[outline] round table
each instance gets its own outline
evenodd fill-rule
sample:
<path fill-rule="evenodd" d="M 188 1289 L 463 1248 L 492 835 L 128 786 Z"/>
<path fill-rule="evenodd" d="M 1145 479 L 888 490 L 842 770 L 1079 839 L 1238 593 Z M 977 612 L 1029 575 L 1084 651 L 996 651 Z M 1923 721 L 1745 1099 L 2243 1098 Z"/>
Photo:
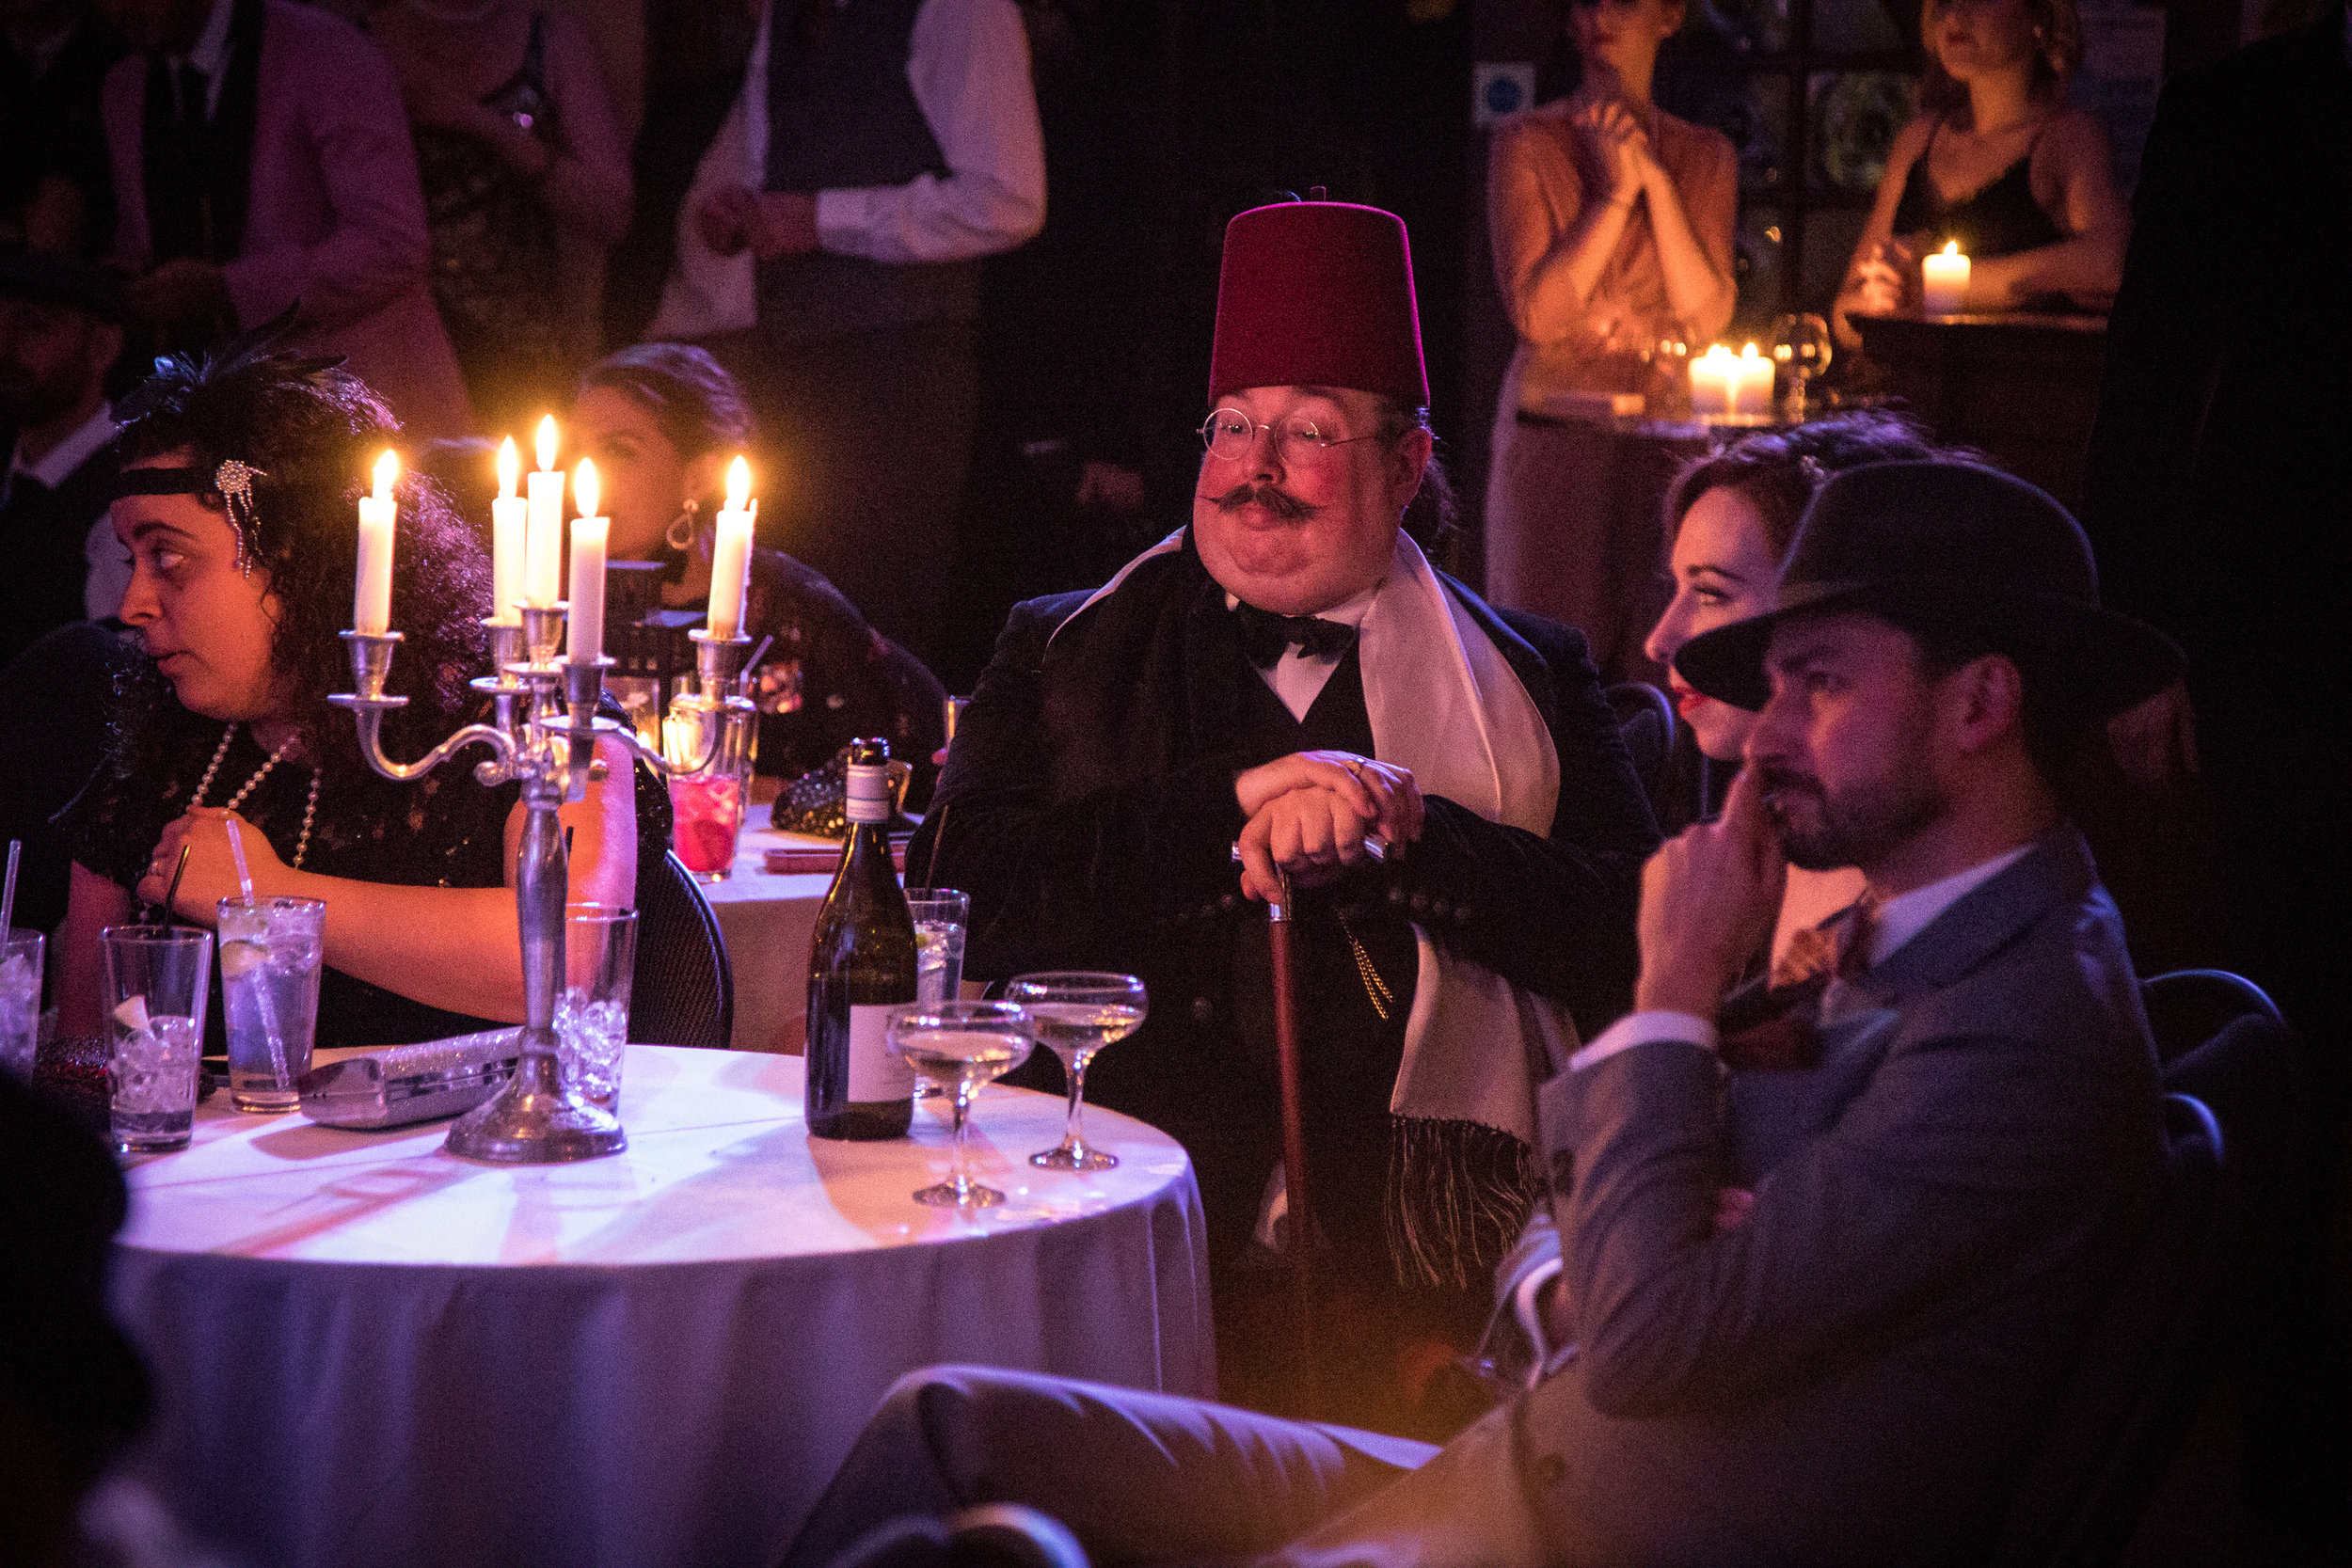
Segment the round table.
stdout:
<path fill-rule="evenodd" d="M 1089 1113 L 1089 1139 L 1120 1155 L 1119 1169 L 1084 1175 L 1037 1170 L 1022 1158 L 1058 1135 L 1058 1100 L 996 1085 L 981 1092 L 973 1125 L 976 1165 L 1010 1201 L 968 1214 L 920 1207 L 908 1195 L 946 1171 L 947 1122 L 936 1101 L 918 1110 L 912 1142 L 838 1143 L 808 1139 L 801 1120 L 802 1060 L 761 1054 L 630 1046 L 621 1104 L 631 1145 L 622 1156 L 570 1165 L 494 1168 L 440 1153 L 447 1122 L 374 1135 L 201 1106 L 191 1148 L 131 1164 L 132 1214 L 115 1256 L 115 1307 L 157 1376 L 158 1417 L 133 1466 L 195 1528 L 255 1565 L 773 1565 L 886 1387 L 905 1370 L 938 1361 L 973 1361 L 1200 1396 L 1215 1391 L 1202 1220 L 1195 1180 L 1180 1146 L 1146 1125 L 1105 1112 Z"/>
<path fill-rule="evenodd" d="M 804 1037 L 809 950 L 819 909 L 832 881 L 832 870 L 778 874 L 764 869 L 767 850 L 781 847 L 830 849 L 837 859 L 839 844 L 748 825 L 739 835 L 736 859 L 726 880 L 702 883 L 725 939 L 735 983 L 736 1007 L 731 1044 L 738 1051 L 801 1053 Z M 768 807 L 755 808 L 764 821 Z"/>

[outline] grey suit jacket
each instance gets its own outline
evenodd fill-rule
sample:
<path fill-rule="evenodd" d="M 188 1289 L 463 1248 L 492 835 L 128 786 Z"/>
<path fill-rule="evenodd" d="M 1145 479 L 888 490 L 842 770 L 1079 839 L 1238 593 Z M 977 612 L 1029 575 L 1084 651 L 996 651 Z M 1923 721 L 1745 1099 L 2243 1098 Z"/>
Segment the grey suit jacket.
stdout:
<path fill-rule="evenodd" d="M 1427 1465 L 1282 1554 L 1299 1562 L 1537 1561 L 1607 1564 L 1913 1563 L 1979 1560 L 2122 1253 L 2137 1238 L 2163 1153 L 2157 1071 L 2120 921 L 2076 833 L 2066 828 L 1952 907 L 1868 974 L 1825 998 L 1821 1063 L 1800 1072 L 1724 1074 L 1710 1051 L 1669 1041 L 1637 1047 L 1546 1085 L 1539 1106 L 1579 1353 L 1563 1370 L 1465 1433 Z M 1753 1184 L 1757 1199 L 1742 1224 L 1719 1236 L 1711 1224 L 1718 1186 Z"/>

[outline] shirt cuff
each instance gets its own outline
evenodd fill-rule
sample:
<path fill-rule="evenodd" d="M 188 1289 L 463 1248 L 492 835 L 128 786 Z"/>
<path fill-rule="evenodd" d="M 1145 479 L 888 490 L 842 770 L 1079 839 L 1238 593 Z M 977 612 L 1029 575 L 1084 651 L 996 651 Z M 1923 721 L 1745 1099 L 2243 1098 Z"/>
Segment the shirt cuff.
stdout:
<path fill-rule="evenodd" d="M 1685 1042 L 1712 1053 L 1716 1047 L 1719 1034 L 1712 1021 L 1679 1011 L 1639 1011 L 1621 1018 L 1592 1042 L 1571 1054 L 1567 1065 L 1570 1071 L 1582 1070 L 1635 1046 L 1668 1040 Z"/>
<path fill-rule="evenodd" d="M 820 249 L 854 254 L 871 225 L 866 188 L 841 188 L 817 191 L 815 201 L 815 220 Z"/>

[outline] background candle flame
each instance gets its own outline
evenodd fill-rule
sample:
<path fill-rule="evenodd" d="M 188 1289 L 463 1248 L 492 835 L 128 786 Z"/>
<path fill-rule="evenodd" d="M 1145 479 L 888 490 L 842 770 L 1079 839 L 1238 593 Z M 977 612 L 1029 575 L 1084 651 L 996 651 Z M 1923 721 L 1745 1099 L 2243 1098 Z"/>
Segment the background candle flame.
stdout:
<path fill-rule="evenodd" d="M 391 489 L 398 476 L 400 464 L 397 455 L 393 451 L 387 450 L 378 460 L 373 472 L 373 499 L 379 502 L 389 502 L 391 499 Z"/>
<path fill-rule="evenodd" d="M 726 508 L 731 511 L 740 511 L 744 509 L 750 483 L 746 460 L 739 454 L 729 466 L 726 489 Z"/>
<path fill-rule="evenodd" d="M 536 442 L 536 452 L 539 468 L 543 471 L 553 470 L 559 440 L 557 425 L 551 415 L 544 416 L 538 429 Z"/>
<path fill-rule="evenodd" d="M 496 460 L 501 499 L 512 499 L 516 497 L 518 468 L 518 459 L 515 443 L 510 436 L 503 440 Z"/>
<path fill-rule="evenodd" d="M 586 517 L 596 516 L 599 492 L 596 472 L 591 460 L 583 458 L 578 465 L 575 472 L 573 487 L 580 516 Z"/>

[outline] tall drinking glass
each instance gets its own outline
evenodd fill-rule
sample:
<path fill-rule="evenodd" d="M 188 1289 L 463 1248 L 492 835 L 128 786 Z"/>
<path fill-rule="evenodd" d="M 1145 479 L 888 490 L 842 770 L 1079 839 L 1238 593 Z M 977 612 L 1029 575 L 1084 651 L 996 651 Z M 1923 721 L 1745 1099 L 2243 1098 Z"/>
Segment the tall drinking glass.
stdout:
<path fill-rule="evenodd" d="M 41 1006 L 44 939 L 40 931 L 9 928 L 0 945 L 0 1067 L 14 1071 L 21 1080 L 29 1081 L 33 1075 Z"/>
<path fill-rule="evenodd" d="M 294 1111 L 300 1101 L 296 1082 L 310 1066 L 322 974 L 323 931 L 326 905 L 321 900 L 294 897 L 262 898 L 251 905 L 232 896 L 217 902 L 219 958 L 232 1106 L 246 1113 L 278 1114 Z"/>
<path fill-rule="evenodd" d="M 1056 1148 L 1030 1155 L 1030 1164 L 1044 1167 L 1075 1170 L 1098 1170 L 1117 1166 L 1118 1157 L 1088 1146 L 1083 1135 L 1083 1098 L 1087 1068 L 1099 1050 L 1134 1033 L 1145 1020 L 1148 1003 L 1144 983 L 1133 975 L 1089 972 L 1047 972 L 1018 976 L 1006 987 L 1006 999 L 1025 1006 L 1035 1019 L 1037 1037 L 1062 1061 L 1068 1083 L 1069 1103 L 1065 1135 Z"/>
<path fill-rule="evenodd" d="M 953 1100 L 953 1151 L 950 1180 L 914 1192 L 915 1201 L 931 1206 L 978 1208 L 1003 1203 L 1005 1194 L 973 1181 L 967 1165 L 965 1134 L 972 1098 L 977 1087 L 1012 1069 L 1027 1057 L 1034 1046 L 1033 1025 L 1027 1011 L 1011 1003 L 950 1001 L 930 1006 L 917 1005 L 896 1013 L 888 1022 L 888 1043 L 919 1077 L 938 1084 Z"/>
<path fill-rule="evenodd" d="M 592 903 L 566 904 L 565 976 L 554 1015 L 560 1071 L 583 1096 L 607 1111 L 616 1110 L 628 1027 L 637 927 L 636 911 Z"/>
<path fill-rule="evenodd" d="M 184 1148 L 190 1140 L 212 959 L 213 932 L 199 928 L 149 926 L 106 927 L 100 934 L 114 1035 L 108 1069 L 111 1129 L 119 1149 L 129 1154 Z"/>

